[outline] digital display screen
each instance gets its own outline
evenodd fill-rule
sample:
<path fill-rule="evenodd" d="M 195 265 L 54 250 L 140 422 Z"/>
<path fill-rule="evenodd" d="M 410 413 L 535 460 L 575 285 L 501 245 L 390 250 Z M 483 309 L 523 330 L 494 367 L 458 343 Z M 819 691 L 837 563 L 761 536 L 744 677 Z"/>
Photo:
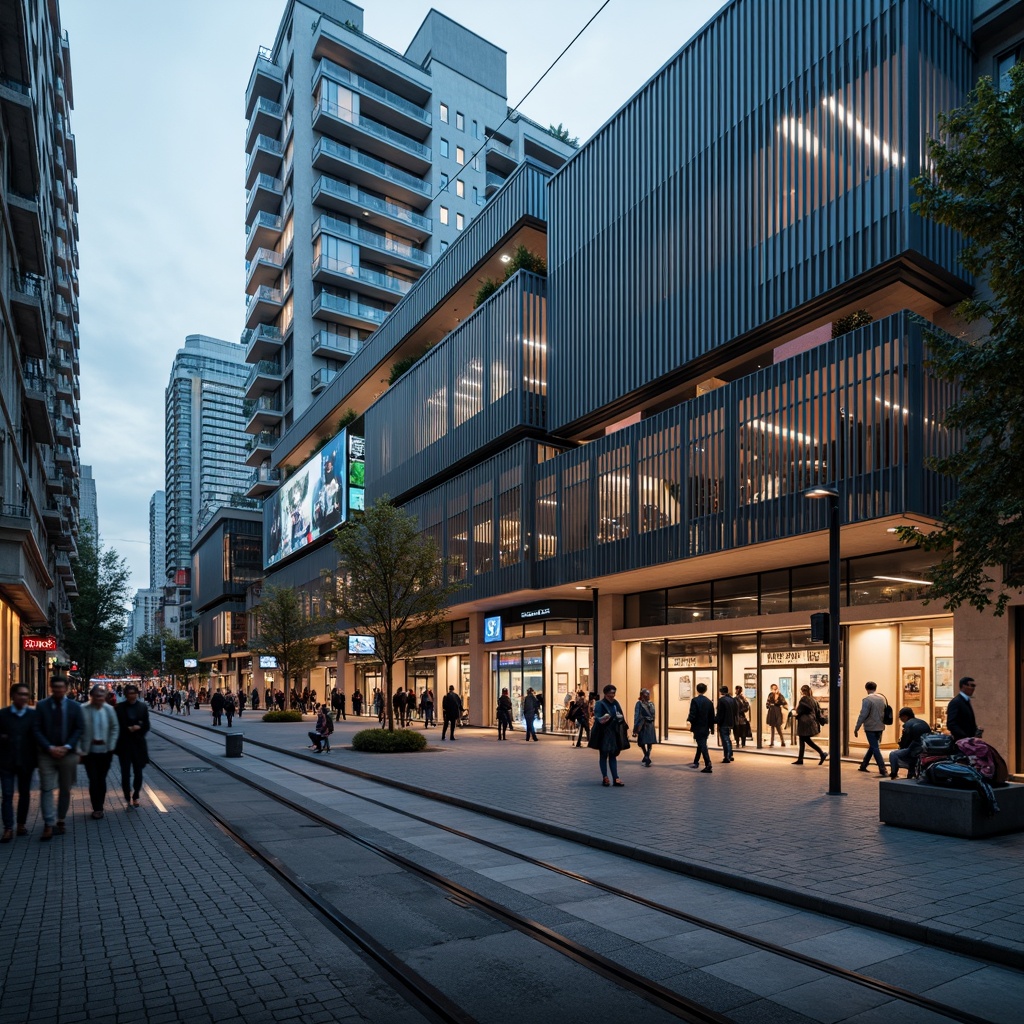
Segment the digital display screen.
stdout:
<path fill-rule="evenodd" d="M 367 635 L 349 635 L 348 640 L 348 653 L 351 655 L 375 655 L 375 637 Z"/>
<path fill-rule="evenodd" d="M 278 667 L 276 656 L 270 655 L 259 655 L 259 669 L 277 669 Z"/>
<path fill-rule="evenodd" d="M 183 667 L 189 669 L 193 669 L 198 668 L 198 660 L 194 658 L 184 658 L 183 661 Z"/>

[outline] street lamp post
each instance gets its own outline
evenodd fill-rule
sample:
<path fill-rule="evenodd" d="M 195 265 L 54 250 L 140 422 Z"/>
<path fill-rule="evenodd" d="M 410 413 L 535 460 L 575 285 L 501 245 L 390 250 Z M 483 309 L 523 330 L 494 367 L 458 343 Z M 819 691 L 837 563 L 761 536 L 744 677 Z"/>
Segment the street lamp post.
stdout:
<path fill-rule="evenodd" d="M 829 675 L 829 795 L 843 795 L 841 785 L 841 754 L 842 738 L 840 693 L 841 685 L 840 640 L 840 524 L 839 491 L 833 487 L 818 487 L 807 492 L 808 497 L 816 499 L 827 499 L 829 511 Z"/>
<path fill-rule="evenodd" d="M 231 669 L 231 660 L 234 649 L 234 645 L 230 642 L 222 645 L 222 652 L 226 653 L 227 657 L 227 674 L 229 682 L 229 690 L 233 685 L 233 681 Z"/>

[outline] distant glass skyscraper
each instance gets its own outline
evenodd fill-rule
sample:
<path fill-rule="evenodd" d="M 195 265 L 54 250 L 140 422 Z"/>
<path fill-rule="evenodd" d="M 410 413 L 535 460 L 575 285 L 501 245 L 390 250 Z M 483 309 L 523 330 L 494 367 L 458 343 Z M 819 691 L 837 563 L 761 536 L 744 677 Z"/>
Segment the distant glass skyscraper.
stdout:
<path fill-rule="evenodd" d="M 80 489 L 80 505 L 79 516 L 80 524 L 90 523 L 94 539 L 99 537 L 97 498 L 96 484 L 92 474 L 92 466 L 82 464 L 81 468 Z"/>
<path fill-rule="evenodd" d="M 166 533 L 166 510 L 165 491 L 155 491 L 151 497 L 149 507 L 150 589 L 163 587 L 166 576 L 166 560 L 165 555 Z"/>
<path fill-rule="evenodd" d="M 246 451 L 242 399 L 249 368 L 244 362 L 245 350 L 241 345 L 201 335 L 190 335 L 175 357 L 165 395 L 165 577 L 180 586 L 178 573 L 190 569 L 192 540 L 199 528 L 221 504 L 253 507 L 255 503 L 243 497 L 250 472 L 244 462 Z"/>

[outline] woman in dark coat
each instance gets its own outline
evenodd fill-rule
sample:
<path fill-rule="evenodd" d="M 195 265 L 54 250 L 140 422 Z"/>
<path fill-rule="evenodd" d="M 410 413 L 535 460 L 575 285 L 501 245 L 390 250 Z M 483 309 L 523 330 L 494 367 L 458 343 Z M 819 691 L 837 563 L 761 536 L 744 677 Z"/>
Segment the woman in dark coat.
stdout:
<path fill-rule="evenodd" d="M 783 711 L 789 707 L 785 698 L 779 690 L 779 685 L 772 683 L 766 703 L 767 714 L 766 723 L 770 729 L 771 741 L 769 745 L 773 747 L 775 743 L 774 736 L 777 731 L 782 748 L 786 746 L 782 730 L 783 724 Z"/>
<path fill-rule="evenodd" d="M 503 688 L 497 702 L 496 715 L 497 715 L 498 737 L 499 740 L 505 740 L 507 729 L 512 726 L 513 710 L 513 705 L 507 688 Z"/>
<path fill-rule="evenodd" d="M 736 685 L 734 700 L 736 706 L 734 728 L 735 745 L 745 747 L 746 741 L 752 735 L 749 721 L 750 707 L 749 702 L 745 696 L 741 685 Z"/>
<path fill-rule="evenodd" d="M 645 688 L 640 691 L 639 699 L 635 706 L 634 716 L 633 735 L 643 753 L 642 765 L 650 766 L 652 762 L 650 757 L 652 746 L 659 742 L 657 731 L 654 724 L 656 715 L 654 706 L 650 699 L 650 691 Z"/>
<path fill-rule="evenodd" d="M 799 738 L 799 749 L 798 758 L 792 764 L 803 764 L 805 748 L 809 746 L 820 755 L 819 765 L 825 762 L 828 755 L 814 741 L 812 737 L 820 733 L 820 709 L 816 701 L 811 695 L 811 691 L 809 685 L 802 685 L 801 690 L 801 696 L 795 711 L 797 718 L 797 734 Z"/>
<path fill-rule="evenodd" d="M 594 709 L 594 724 L 588 746 L 598 750 L 600 754 L 600 767 L 603 785 L 624 786 L 617 775 L 617 755 L 629 746 L 623 709 L 615 697 L 616 687 L 610 684 L 604 687 L 602 699 L 596 702 Z M 609 768 L 611 772 L 611 782 L 608 775 Z"/>

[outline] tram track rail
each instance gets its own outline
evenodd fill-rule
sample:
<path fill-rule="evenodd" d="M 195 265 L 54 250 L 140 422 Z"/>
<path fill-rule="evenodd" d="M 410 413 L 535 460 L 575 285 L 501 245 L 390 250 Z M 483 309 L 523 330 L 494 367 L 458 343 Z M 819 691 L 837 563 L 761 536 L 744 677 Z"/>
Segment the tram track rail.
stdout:
<path fill-rule="evenodd" d="M 603 881 L 597 880 L 459 829 L 329 781 L 313 778 L 296 768 L 249 752 L 250 758 L 324 788 L 361 801 L 493 851 L 543 869 L 555 875 L 735 941 L 890 998 L 965 1024 L 991 1024 L 987 1019 L 869 975 L 828 962 L 714 922 Z M 356 834 L 321 815 L 226 767 L 221 759 L 210 757 L 163 735 L 166 740 L 235 777 L 273 799 L 292 808 L 420 876 L 448 892 L 458 900 L 464 900 L 580 962 L 609 978 L 605 971 L 626 972 L 624 979 L 612 979 L 638 993 L 653 983 L 577 943 L 490 900 Z M 326 767 L 384 786 L 391 782 L 362 771 L 318 760 L 303 752 L 282 750 L 256 741 L 255 745 L 271 751 L 279 757 Z M 660 991 L 651 1001 L 675 1014 L 675 1010 L 661 1001 L 667 995 L 675 999 L 683 998 L 661 986 L 654 986 Z M 986 967 L 987 960 L 960 955 Z M 428 795 L 417 791 L 416 796 L 429 800 Z M 719 1015 L 703 1019 L 726 1020 Z M 198 727 L 189 725 L 188 733 Z M 204 732 L 213 730 L 198 726 Z"/>

